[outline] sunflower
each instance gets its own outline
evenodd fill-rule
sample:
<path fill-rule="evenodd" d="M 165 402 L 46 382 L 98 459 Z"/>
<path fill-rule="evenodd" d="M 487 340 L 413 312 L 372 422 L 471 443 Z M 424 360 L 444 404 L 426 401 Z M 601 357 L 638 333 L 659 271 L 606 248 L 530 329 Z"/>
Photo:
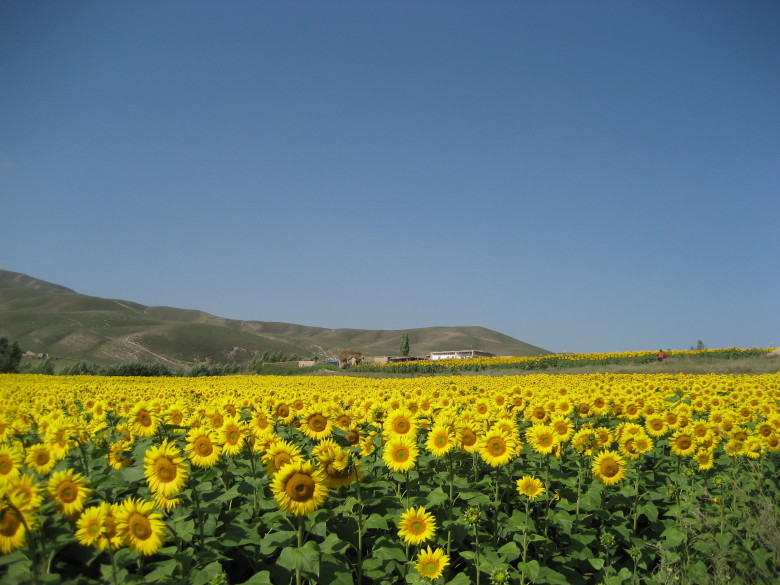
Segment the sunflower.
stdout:
<path fill-rule="evenodd" d="M 165 424 L 181 427 L 185 425 L 189 414 L 186 407 L 183 402 L 177 401 L 170 405 L 164 413 L 163 419 Z"/>
<path fill-rule="evenodd" d="M 228 456 L 233 456 L 239 454 L 245 446 L 244 437 L 247 434 L 239 420 L 235 416 L 229 415 L 224 418 L 222 427 L 216 431 L 218 439 L 222 449 L 222 454 Z"/>
<path fill-rule="evenodd" d="M 427 450 L 435 457 L 441 457 L 452 450 L 455 446 L 457 441 L 455 435 L 455 433 L 449 425 L 435 424 L 428 433 L 425 445 Z"/>
<path fill-rule="evenodd" d="M 467 453 L 475 453 L 479 447 L 479 437 L 478 433 L 479 429 L 479 424 L 473 421 L 467 421 L 458 425 L 459 436 L 459 449 Z"/>
<path fill-rule="evenodd" d="M 409 410 L 405 408 L 400 408 L 389 411 L 384 421 L 383 426 L 383 434 L 386 436 L 406 436 L 415 437 L 418 426 L 418 422 L 414 414 Z"/>
<path fill-rule="evenodd" d="M 373 454 L 376 449 L 376 445 L 374 444 L 373 437 L 366 437 L 361 439 L 360 446 L 360 457 L 367 457 Z"/>
<path fill-rule="evenodd" d="M 429 545 L 426 549 L 421 549 L 417 556 L 416 561 L 415 568 L 422 577 L 432 580 L 439 578 L 443 573 L 445 567 L 450 564 L 450 560 L 443 550 L 438 548 L 433 551 Z"/>
<path fill-rule="evenodd" d="M 177 507 L 182 503 L 182 499 L 176 497 L 172 497 L 166 496 L 158 492 L 153 492 L 152 495 L 155 507 L 163 510 L 167 513 L 171 511 Z"/>
<path fill-rule="evenodd" d="M 288 464 L 297 462 L 303 459 L 302 453 L 298 447 L 292 443 L 282 439 L 276 439 L 270 446 L 262 456 L 262 461 L 269 477 L 273 477 L 281 468 Z"/>
<path fill-rule="evenodd" d="M 274 419 L 280 424 L 289 424 L 293 419 L 295 415 L 293 411 L 287 403 L 280 402 L 274 406 L 273 415 Z"/>
<path fill-rule="evenodd" d="M 323 472 L 325 476 L 325 482 L 328 487 L 335 489 L 347 486 L 354 482 L 359 477 L 363 475 L 360 469 L 360 461 L 353 461 L 349 452 L 341 450 L 330 458 L 318 460 L 318 466 Z"/>
<path fill-rule="evenodd" d="M 42 498 L 38 484 L 34 479 L 32 475 L 28 473 L 23 473 L 7 484 L 7 495 L 13 505 L 21 512 L 23 521 L 25 522 L 28 528 L 32 529 L 37 523 L 34 516 L 42 504 Z"/>
<path fill-rule="evenodd" d="M 97 547 L 97 544 L 104 534 L 106 510 L 102 504 L 85 508 L 79 517 L 76 524 L 77 529 L 75 535 L 79 543 L 86 546 L 93 546 Z"/>
<path fill-rule="evenodd" d="M 329 438 L 322 440 L 314 446 L 311 452 L 311 456 L 321 462 L 329 461 L 335 458 L 339 453 L 343 451 L 342 447 L 333 439 Z"/>
<path fill-rule="evenodd" d="M 416 509 L 413 506 L 402 513 L 399 525 L 398 536 L 402 537 L 406 544 L 418 545 L 431 539 L 435 536 L 436 530 L 436 521 L 432 514 L 422 506 Z"/>
<path fill-rule="evenodd" d="M 611 446 L 614 441 L 614 437 L 611 430 L 608 428 L 603 426 L 595 428 L 596 437 L 599 449 L 607 449 Z"/>
<path fill-rule="evenodd" d="M 305 413 L 301 421 L 301 425 L 300 429 L 303 434 L 313 440 L 320 440 L 331 436 L 333 431 L 333 426 L 330 420 L 320 409 L 313 408 Z"/>
<path fill-rule="evenodd" d="M 350 445 L 354 447 L 359 447 L 363 437 L 361 433 L 360 428 L 356 426 L 353 426 L 345 430 L 345 438 Z"/>
<path fill-rule="evenodd" d="M 98 505 L 103 510 L 102 519 L 103 523 L 101 536 L 94 545 L 97 549 L 101 551 L 109 547 L 114 550 L 120 548 L 123 544 L 122 538 L 117 531 L 117 521 L 116 516 L 121 506 L 114 503 L 102 502 Z"/>
<path fill-rule="evenodd" d="M 189 472 L 187 464 L 181 452 L 175 444 L 171 443 L 167 439 L 159 446 L 153 446 L 146 453 L 144 459 L 144 474 L 151 492 L 167 498 L 182 491 L 187 483 Z"/>
<path fill-rule="evenodd" d="M 39 443 L 28 448 L 25 458 L 25 462 L 28 468 L 34 471 L 41 476 L 47 475 L 53 468 L 57 462 L 53 455 L 51 448 L 45 443 Z"/>
<path fill-rule="evenodd" d="M 693 454 L 696 450 L 697 445 L 693 437 L 690 433 L 683 431 L 677 431 L 670 440 L 671 449 L 674 454 L 678 456 L 688 456 Z"/>
<path fill-rule="evenodd" d="M 612 485 L 617 483 L 625 477 L 626 473 L 626 463 L 623 457 L 619 453 L 609 450 L 604 450 L 595 457 L 592 463 L 592 470 L 594 475 L 599 481 L 605 485 Z"/>
<path fill-rule="evenodd" d="M 13 551 L 24 547 L 26 543 L 26 529 L 19 510 L 5 502 L 6 503 L 0 504 L 0 553 L 5 554 L 9 554 Z"/>
<path fill-rule="evenodd" d="M 419 452 L 417 445 L 413 438 L 409 438 L 405 435 L 396 435 L 388 438 L 384 446 L 382 457 L 385 464 L 391 471 L 398 472 L 408 471 L 416 465 Z"/>
<path fill-rule="evenodd" d="M 141 401 L 131 409 L 128 415 L 128 423 L 131 431 L 135 436 L 142 437 L 152 437 L 157 431 L 160 424 L 160 419 L 150 406 L 146 401 Z"/>
<path fill-rule="evenodd" d="M 20 475 L 23 463 L 23 451 L 16 445 L 0 444 L 0 488 L 6 486 Z"/>
<path fill-rule="evenodd" d="M 71 430 L 63 420 L 55 420 L 46 430 L 43 437 L 44 441 L 51 449 L 53 458 L 58 461 L 65 458 L 68 452 L 75 444 L 71 437 Z"/>
<path fill-rule="evenodd" d="M 698 464 L 700 470 L 708 470 L 713 467 L 714 463 L 712 452 L 706 449 L 699 449 L 694 456 L 694 458 Z"/>
<path fill-rule="evenodd" d="M 528 499 L 532 501 L 544 493 L 545 489 L 542 480 L 531 476 L 524 476 L 516 482 L 516 487 L 519 494 L 528 497 Z"/>
<path fill-rule="evenodd" d="M 516 441 L 511 435 L 498 429 L 492 429 L 485 434 L 480 442 L 479 451 L 480 456 L 489 466 L 496 467 L 506 465 L 512 459 L 515 454 L 516 446 Z"/>
<path fill-rule="evenodd" d="M 525 434 L 526 440 L 531 448 L 535 451 L 543 455 L 548 455 L 552 454 L 559 442 L 559 436 L 554 427 L 550 425 L 533 425 L 527 429 Z"/>
<path fill-rule="evenodd" d="M 122 440 L 121 440 L 108 444 L 109 450 L 107 456 L 109 464 L 112 468 L 120 470 L 133 464 L 133 459 L 129 452 L 133 442 Z"/>
<path fill-rule="evenodd" d="M 85 503 L 91 492 L 91 489 L 87 487 L 87 481 L 82 474 L 77 473 L 70 469 L 56 472 L 50 477 L 47 485 L 48 492 L 52 500 L 58 501 L 58 510 L 68 519 L 73 519 L 82 511 Z"/>
<path fill-rule="evenodd" d="M 153 512 L 153 503 L 142 499 L 129 498 L 124 501 L 116 511 L 116 531 L 131 550 L 136 550 L 141 556 L 149 556 L 155 554 L 162 546 L 167 536 L 166 527 L 161 514 Z"/>
<path fill-rule="evenodd" d="M 325 483 L 325 478 L 323 472 L 315 468 L 309 461 L 301 460 L 284 465 L 274 476 L 270 486 L 275 498 L 281 509 L 297 516 L 308 515 L 323 505 L 328 494 L 328 488 Z"/>
<path fill-rule="evenodd" d="M 593 454 L 594 450 L 598 447 L 598 443 L 595 432 L 592 428 L 587 427 L 583 427 L 574 434 L 571 443 L 572 447 L 580 454 L 584 454 L 589 456 Z"/>
<path fill-rule="evenodd" d="M 574 427 L 572 421 L 567 415 L 557 414 L 551 418 L 549 425 L 552 427 L 556 434 L 560 443 L 564 443 L 570 439 L 574 431 Z"/>
<path fill-rule="evenodd" d="M 198 467 L 213 467 L 218 462 L 221 452 L 221 447 L 217 442 L 217 434 L 202 427 L 191 430 L 187 437 L 187 443 L 185 451 L 192 464 Z"/>
<path fill-rule="evenodd" d="M 272 431 L 273 427 L 269 419 L 268 412 L 264 409 L 258 409 L 253 413 L 250 427 L 253 434 L 257 437 L 262 436 L 270 430 Z"/>
<path fill-rule="evenodd" d="M 544 424 L 549 418 L 549 413 L 543 404 L 533 403 L 529 403 L 526 407 L 523 414 L 525 419 L 533 424 Z"/>

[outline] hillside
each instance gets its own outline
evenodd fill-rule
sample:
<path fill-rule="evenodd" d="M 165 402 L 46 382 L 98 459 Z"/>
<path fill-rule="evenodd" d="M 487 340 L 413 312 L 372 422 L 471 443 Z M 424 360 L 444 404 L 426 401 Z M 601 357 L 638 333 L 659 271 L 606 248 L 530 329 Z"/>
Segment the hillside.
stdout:
<path fill-rule="evenodd" d="M 431 351 L 473 348 L 501 355 L 526 356 L 546 355 L 548 351 L 483 327 L 433 327 L 403 330 L 332 329 L 284 323 L 224 319 L 198 310 L 144 305 L 127 300 L 108 299 L 80 294 L 68 288 L 14 272 L 0 270 L 0 335 L 18 341 L 25 350 L 64 359 L 114 363 L 130 361 L 158 362 L 175 367 L 186 367 L 199 362 L 246 362 L 263 352 L 293 354 L 305 359 L 316 355 L 320 360 L 335 358 L 343 348 L 359 349 L 373 355 L 397 355 L 402 333 L 408 332 L 412 355 L 423 355 Z"/>

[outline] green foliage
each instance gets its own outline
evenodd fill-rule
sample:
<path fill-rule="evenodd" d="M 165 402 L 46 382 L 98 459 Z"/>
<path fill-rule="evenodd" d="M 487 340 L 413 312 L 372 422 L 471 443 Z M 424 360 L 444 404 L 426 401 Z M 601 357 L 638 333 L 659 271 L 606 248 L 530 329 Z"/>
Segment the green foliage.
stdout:
<path fill-rule="evenodd" d="M 0 373 L 18 373 L 23 353 L 17 341 L 11 342 L 5 337 L 0 337 Z"/>
<path fill-rule="evenodd" d="M 20 370 L 21 373 L 51 375 L 55 374 L 54 361 L 50 358 L 46 358 L 36 362 L 30 362 L 22 363 Z"/>
<path fill-rule="evenodd" d="M 400 350 L 400 356 L 408 356 L 410 349 L 409 338 L 408 333 L 404 332 L 401 339 Z"/>

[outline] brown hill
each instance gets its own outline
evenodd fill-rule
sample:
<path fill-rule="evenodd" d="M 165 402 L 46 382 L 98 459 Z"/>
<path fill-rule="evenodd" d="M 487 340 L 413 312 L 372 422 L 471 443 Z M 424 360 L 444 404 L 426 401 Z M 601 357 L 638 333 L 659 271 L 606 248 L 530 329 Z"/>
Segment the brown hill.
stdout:
<path fill-rule="evenodd" d="M 145 305 L 129 301 L 82 295 L 68 288 L 18 273 L 0 270 L 0 335 L 18 341 L 25 350 L 61 358 L 109 363 L 132 361 L 160 362 L 170 366 L 183 367 L 206 361 L 217 363 L 231 361 L 243 363 L 262 353 L 281 353 L 302 358 L 334 359 L 342 349 L 357 349 L 372 355 L 397 355 L 403 331 L 408 333 L 412 354 L 421 356 L 432 351 L 473 348 L 500 355 L 531 356 L 548 354 L 548 351 L 483 327 L 434 327 L 400 330 L 331 329 L 284 323 L 225 319 L 197 310 Z"/>

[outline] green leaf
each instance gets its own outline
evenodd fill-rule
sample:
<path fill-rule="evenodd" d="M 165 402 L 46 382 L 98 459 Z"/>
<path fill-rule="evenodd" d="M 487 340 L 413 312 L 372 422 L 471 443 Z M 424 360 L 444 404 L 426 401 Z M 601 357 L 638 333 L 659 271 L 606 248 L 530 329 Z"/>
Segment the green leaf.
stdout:
<path fill-rule="evenodd" d="M 449 499 L 448 496 L 441 487 L 437 487 L 437 488 L 431 491 L 426 497 L 426 502 L 428 507 L 434 507 L 445 502 Z"/>
<path fill-rule="evenodd" d="M 707 568 L 706 564 L 702 561 L 697 561 L 689 565 L 687 571 L 687 575 L 693 583 L 704 583 L 708 581 L 708 575 Z"/>
<path fill-rule="evenodd" d="M 257 573 L 251 577 L 246 581 L 239 585 L 273 585 L 271 580 L 269 571 L 262 571 Z"/>
<path fill-rule="evenodd" d="M 395 560 L 405 564 L 407 560 L 403 544 L 397 540 L 385 537 L 381 537 L 376 540 L 371 557 L 385 561 L 390 560 Z"/>
<path fill-rule="evenodd" d="M 178 517 L 173 519 L 168 523 L 172 531 L 183 541 L 188 542 L 192 542 L 195 532 L 195 523 L 194 519 L 186 519 L 182 517 Z"/>
<path fill-rule="evenodd" d="M 561 528 L 564 533 L 570 534 L 572 530 L 573 522 L 572 515 L 568 512 L 562 509 L 558 509 L 552 516 L 553 521 Z"/>
<path fill-rule="evenodd" d="M 518 563 L 518 570 L 522 571 L 531 581 L 536 581 L 539 576 L 541 567 L 537 560 L 532 560 L 524 563 Z"/>
<path fill-rule="evenodd" d="M 20 562 L 29 561 L 28 557 L 26 556 L 22 550 L 17 550 L 9 554 L 0 556 L 0 566 L 13 563 Z"/>
<path fill-rule="evenodd" d="M 589 558 L 588 561 L 595 570 L 601 570 L 604 566 L 605 562 L 603 558 Z"/>
<path fill-rule="evenodd" d="M 330 533 L 320 545 L 321 552 L 326 555 L 334 555 L 343 553 L 350 546 L 348 542 L 339 537 L 337 533 Z"/>
<path fill-rule="evenodd" d="M 213 500 L 217 502 L 225 503 L 241 496 L 238 485 L 234 485 L 227 491 L 221 494 Z"/>
<path fill-rule="evenodd" d="M 510 563 L 520 557 L 521 551 L 517 544 L 513 540 L 500 547 L 497 552 L 500 556 L 504 558 L 505 562 Z"/>
<path fill-rule="evenodd" d="M 205 585 L 214 578 L 223 573 L 223 569 L 219 562 L 215 561 L 206 566 L 195 574 L 191 581 L 191 585 Z"/>
<path fill-rule="evenodd" d="M 572 582 L 566 576 L 554 570 L 547 567 L 543 567 L 541 572 L 543 577 L 544 581 L 551 585 L 568 585 Z"/>
<path fill-rule="evenodd" d="M 175 559 L 171 559 L 166 561 L 149 565 L 154 568 L 149 573 L 145 573 L 144 578 L 151 583 L 172 576 L 177 567 L 177 563 Z"/>
<path fill-rule="evenodd" d="M 649 522 L 655 522 L 658 518 L 658 509 L 653 503 L 649 502 L 644 504 L 639 505 L 637 508 L 638 513 L 643 515 L 648 518 Z"/>
<path fill-rule="evenodd" d="M 262 538 L 260 545 L 262 554 L 267 556 L 273 554 L 278 548 L 290 546 L 296 540 L 297 536 L 295 532 L 291 531 L 280 531 L 271 533 Z"/>
<path fill-rule="evenodd" d="M 352 572 L 346 567 L 344 561 L 335 557 L 329 555 L 323 556 L 320 568 L 320 583 L 326 583 L 329 585 L 354 585 Z"/>
<path fill-rule="evenodd" d="M 730 545 L 733 538 L 732 534 L 728 533 L 723 533 L 716 535 L 715 539 L 719 546 L 723 549 L 727 549 Z"/>
<path fill-rule="evenodd" d="M 472 583 L 471 579 L 464 573 L 458 573 L 454 578 L 447 582 L 447 585 L 471 585 Z"/>
<path fill-rule="evenodd" d="M 665 548 L 675 548 L 684 542 L 687 538 L 685 532 L 675 527 L 670 527 L 664 530 L 660 536 L 665 539 L 663 545 Z"/>
<path fill-rule="evenodd" d="M 377 529 L 385 531 L 389 530 L 388 529 L 388 524 L 386 520 L 382 515 L 374 513 L 367 518 L 364 523 L 364 529 Z"/>
<path fill-rule="evenodd" d="M 304 574 L 319 577 L 320 565 L 320 551 L 317 545 L 314 541 L 308 541 L 301 548 L 293 547 L 288 547 L 282 550 L 277 562 L 283 567 L 291 571 L 299 570 Z"/>
<path fill-rule="evenodd" d="M 605 579 L 605 585 L 620 585 L 624 583 L 632 578 L 632 574 L 630 570 L 625 567 L 620 569 L 617 575 L 610 576 Z"/>
<path fill-rule="evenodd" d="M 238 523 L 229 523 L 226 527 L 219 539 L 221 545 L 229 547 L 240 546 L 251 544 L 261 544 L 261 539 L 258 533 L 245 525 Z"/>

